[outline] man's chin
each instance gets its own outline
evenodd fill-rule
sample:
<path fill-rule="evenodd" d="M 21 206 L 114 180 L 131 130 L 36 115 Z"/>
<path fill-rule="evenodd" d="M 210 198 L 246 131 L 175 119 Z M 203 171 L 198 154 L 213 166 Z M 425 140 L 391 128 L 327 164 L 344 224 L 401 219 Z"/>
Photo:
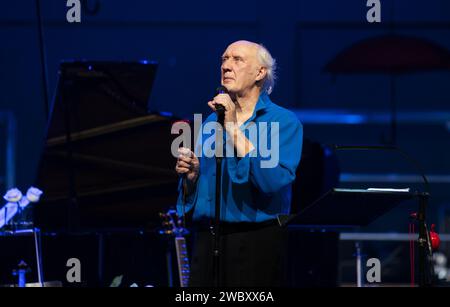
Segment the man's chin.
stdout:
<path fill-rule="evenodd" d="M 229 88 L 228 90 L 227 88 L 227 93 L 231 96 L 233 96 L 237 94 L 237 91 L 233 88 Z"/>
<path fill-rule="evenodd" d="M 222 82 L 221 85 L 226 88 L 226 89 L 228 93 L 233 92 L 233 87 L 228 83 L 230 82 Z"/>

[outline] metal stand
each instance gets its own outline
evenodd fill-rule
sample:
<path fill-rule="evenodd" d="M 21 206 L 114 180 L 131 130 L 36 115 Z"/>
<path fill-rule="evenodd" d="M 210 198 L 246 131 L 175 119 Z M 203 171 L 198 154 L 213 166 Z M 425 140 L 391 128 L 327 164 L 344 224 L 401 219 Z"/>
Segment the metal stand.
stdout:
<path fill-rule="evenodd" d="M 433 269 L 429 258 L 432 257 L 433 250 L 432 252 L 431 240 L 429 236 L 429 232 L 427 228 L 426 221 L 426 210 L 429 196 L 428 193 L 418 193 L 419 203 L 419 209 L 417 217 L 417 220 L 419 224 L 418 251 L 419 255 L 419 287 L 428 287 L 432 285 L 432 274 L 431 270 Z"/>
<path fill-rule="evenodd" d="M 220 286 L 220 227 L 220 199 L 221 193 L 220 189 L 221 183 L 221 176 L 222 158 L 216 158 L 216 185 L 215 208 L 215 220 L 213 232 L 214 240 L 213 260 L 214 280 L 214 284 L 216 288 Z"/>
<path fill-rule="evenodd" d="M 35 246 L 36 260 L 37 265 L 38 281 L 39 285 L 42 287 L 44 286 L 44 282 L 42 266 L 42 257 L 41 238 L 41 234 L 40 229 L 36 228 L 33 229 L 33 234 Z"/>
<path fill-rule="evenodd" d="M 224 148 L 223 137 L 224 137 L 223 133 L 224 113 L 222 112 L 218 114 L 218 120 L 216 132 L 216 145 L 215 149 L 216 163 L 216 181 L 215 188 L 216 186 L 215 195 L 215 215 L 213 231 L 212 233 L 214 238 L 213 253 L 213 278 L 215 287 L 220 287 L 220 226 L 221 192 L 222 167 L 223 153 Z"/>
<path fill-rule="evenodd" d="M 38 282 L 39 286 L 42 287 L 44 286 L 43 268 L 42 261 L 41 235 L 41 231 L 37 228 L 32 228 L 34 229 L 15 230 L 1 233 L 1 235 L 6 236 L 23 236 L 32 235 L 35 247 L 35 252 L 37 272 Z"/>
<path fill-rule="evenodd" d="M 355 241 L 355 248 L 356 252 L 355 256 L 356 256 L 357 282 L 357 287 L 363 287 L 364 285 L 363 278 L 362 259 L 363 257 L 361 251 L 361 243 L 357 241 L 356 243 Z"/>
<path fill-rule="evenodd" d="M 346 189 L 334 188 L 326 193 L 320 198 L 296 215 L 279 215 L 278 219 L 280 226 L 289 225 L 300 225 L 314 228 L 318 226 L 336 230 L 366 226 L 389 211 L 402 202 L 412 200 L 418 200 L 419 206 L 417 217 L 417 221 L 419 224 L 419 237 L 418 241 L 419 249 L 419 286 L 423 287 L 432 285 L 433 279 L 433 266 L 431 260 L 433 250 L 430 237 L 426 223 L 426 211 L 429 194 L 425 192 L 372 191 L 357 189 Z M 357 274 L 359 279 L 360 273 Z"/>

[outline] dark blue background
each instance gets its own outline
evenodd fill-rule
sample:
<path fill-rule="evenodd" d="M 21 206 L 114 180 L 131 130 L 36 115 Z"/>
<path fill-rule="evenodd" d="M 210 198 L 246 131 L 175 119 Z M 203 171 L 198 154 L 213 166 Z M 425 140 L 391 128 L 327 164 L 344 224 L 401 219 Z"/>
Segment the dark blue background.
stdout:
<path fill-rule="evenodd" d="M 236 2 L 226 1 L 153 1 L 131 0 L 125 1 L 99 0 L 100 10 L 94 16 L 83 9 L 81 24 L 71 24 L 66 21 L 66 1 L 41 0 L 50 98 L 54 95 L 58 64 L 65 59 L 116 60 L 131 60 L 150 59 L 160 63 L 149 106 L 149 111 L 166 111 L 181 117 L 191 117 L 193 113 L 208 113 L 207 104 L 220 80 L 219 59 L 226 46 L 236 40 L 245 39 L 263 43 L 278 61 L 279 80 L 272 95 L 273 101 L 297 112 L 305 127 L 305 135 L 323 143 L 346 143 L 379 144 L 389 137 L 390 80 L 388 75 L 371 75 L 331 76 L 322 69 L 338 52 L 363 39 L 383 34 L 393 33 L 426 38 L 450 49 L 450 2 L 445 0 L 382 0 L 382 24 L 369 24 L 366 20 L 366 0 L 276 1 L 265 0 Z M 35 1 L 28 0 L 10 1 L 0 0 L 0 112 L 12 111 L 17 122 L 16 173 L 16 185 L 24 190 L 33 182 L 43 139 L 46 120 L 43 96 Z M 450 221 L 447 212 L 450 201 L 449 185 L 450 181 L 450 71 L 402 75 L 397 78 L 396 99 L 399 115 L 398 145 L 418 160 L 430 176 L 433 196 L 430 205 L 431 216 L 443 231 L 450 231 Z M 412 175 L 417 172 L 398 156 L 391 154 L 348 152 L 339 154 L 344 174 L 342 186 L 363 187 L 376 186 L 421 187 L 418 183 L 394 179 L 389 182 L 352 181 L 350 174 Z M 374 225 L 372 229 L 406 231 L 404 208 L 399 208 L 399 215 L 392 215 L 388 222 Z M 382 120 L 363 119 L 358 125 L 338 113 L 364 115 L 381 114 Z M 97 1 L 87 1 L 91 6 Z"/>

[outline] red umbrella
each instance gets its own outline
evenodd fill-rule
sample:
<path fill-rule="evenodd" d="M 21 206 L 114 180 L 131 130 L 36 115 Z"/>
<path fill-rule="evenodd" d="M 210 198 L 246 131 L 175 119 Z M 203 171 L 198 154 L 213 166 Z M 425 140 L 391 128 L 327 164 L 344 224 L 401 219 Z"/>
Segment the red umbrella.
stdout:
<path fill-rule="evenodd" d="M 394 35 L 383 35 L 385 36 L 374 37 L 358 42 L 342 51 L 330 62 L 325 66 L 324 70 L 334 74 L 351 74 L 362 73 L 375 74 L 379 73 L 384 74 L 389 74 L 391 77 L 391 107 L 392 115 L 391 120 L 392 138 L 391 143 L 396 144 L 396 119 L 395 94 L 395 75 L 404 74 L 415 72 L 439 70 L 446 70 L 450 69 L 450 54 L 449 50 L 429 40 L 413 37 Z"/>

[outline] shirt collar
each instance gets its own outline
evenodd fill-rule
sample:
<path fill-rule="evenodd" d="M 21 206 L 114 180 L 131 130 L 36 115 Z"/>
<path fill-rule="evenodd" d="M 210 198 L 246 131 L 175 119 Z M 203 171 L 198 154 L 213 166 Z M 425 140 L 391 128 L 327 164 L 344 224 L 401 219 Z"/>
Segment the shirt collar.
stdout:
<path fill-rule="evenodd" d="M 271 102 L 271 101 L 268 95 L 264 92 L 265 93 L 261 93 L 255 106 L 255 108 L 252 115 L 246 122 L 249 122 L 254 120 L 258 112 L 259 112 L 266 109 L 269 105 Z"/>

